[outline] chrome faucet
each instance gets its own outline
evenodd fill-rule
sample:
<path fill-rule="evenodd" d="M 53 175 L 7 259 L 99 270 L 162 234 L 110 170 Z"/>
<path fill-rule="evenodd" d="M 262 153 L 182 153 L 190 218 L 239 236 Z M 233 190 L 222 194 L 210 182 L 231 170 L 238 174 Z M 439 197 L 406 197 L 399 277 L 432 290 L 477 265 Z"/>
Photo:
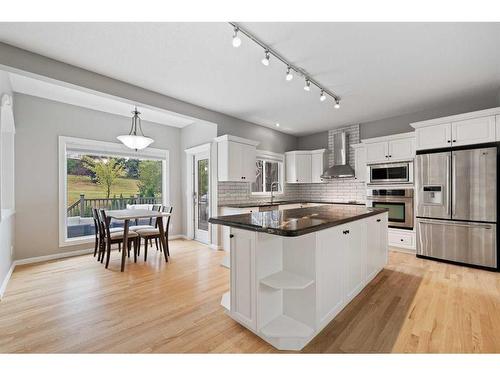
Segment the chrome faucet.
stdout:
<path fill-rule="evenodd" d="M 278 181 L 274 181 L 276 182 L 272 182 L 271 187 L 271 204 L 273 204 L 274 198 L 274 194 L 273 194 L 274 192 L 273 187 L 276 186 L 277 186 L 277 190 L 275 191 L 279 191 L 282 186 L 281 185 Z"/>

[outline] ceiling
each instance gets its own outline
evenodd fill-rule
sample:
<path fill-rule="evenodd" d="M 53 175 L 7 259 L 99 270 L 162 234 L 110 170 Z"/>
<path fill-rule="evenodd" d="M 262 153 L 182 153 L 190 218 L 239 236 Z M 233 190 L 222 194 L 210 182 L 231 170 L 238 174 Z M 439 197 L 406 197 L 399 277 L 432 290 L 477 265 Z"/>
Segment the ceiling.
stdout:
<path fill-rule="evenodd" d="M 284 80 L 285 67 L 274 59 L 268 68 L 260 63 L 264 51 L 244 37 L 241 47 L 236 49 L 231 46 L 232 29 L 227 23 L 0 23 L 0 41 L 179 99 L 265 126 L 274 127 L 277 121 L 281 124 L 279 130 L 298 136 L 349 124 L 375 120 L 433 108 L 445 101 L 500 91 L 500 23 L 246 23 L 242 25 L 293 63 L 307 70 L 313 78 L 342 97 L 341 109 L 334 109 L 331 101 L 319 102 L 319 91 L 313 88 L 309 94 L 303 90 L 303 81 L 296 78 L 290 82 Z"/>
<path fill-rule="evenodd" d="M 10 81 L 14 92 L 21 93 L 78 106 L 112 114 L 128 117 L 132 117 L 131 112 L 134 110 L 135 104 L 120 98 L 106 96 L 78 88 L 66 86 L 59 82 L 55 83 L 11 73 L 9 73 Z M 161 109 L 148 106 L 137 105 L 137 109 L 141 114 L 141 119 L 147 121 L 170 126 L 181 128 L 194 123 L 194 119 L 183 116 Z"/>

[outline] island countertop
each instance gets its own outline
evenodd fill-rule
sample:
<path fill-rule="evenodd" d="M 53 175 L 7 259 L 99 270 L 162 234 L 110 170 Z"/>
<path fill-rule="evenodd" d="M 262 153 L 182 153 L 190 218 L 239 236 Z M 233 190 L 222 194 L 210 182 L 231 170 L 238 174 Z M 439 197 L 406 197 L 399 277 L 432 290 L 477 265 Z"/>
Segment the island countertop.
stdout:
<path fill-rule="evenodd" d="M 368 208 L 363 206 L 339 204 L 332 204 L 332 205 L 292 209 L 281 211 L 256 212 L 252 213 L 214 217 L 209 219 L 209 223 L 224 225 L 232 227 L 282 236 L 292 237 L 299 236 L 343 224 L 385 212 L 387 209 Z"/>

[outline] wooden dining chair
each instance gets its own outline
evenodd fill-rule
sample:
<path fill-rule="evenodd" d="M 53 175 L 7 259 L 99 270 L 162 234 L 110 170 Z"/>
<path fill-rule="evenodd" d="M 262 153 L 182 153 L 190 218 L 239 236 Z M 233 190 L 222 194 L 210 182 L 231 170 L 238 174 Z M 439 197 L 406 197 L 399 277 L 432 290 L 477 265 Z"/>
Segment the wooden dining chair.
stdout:
<path fill-rule="evenodd" d="M 106 215 L 105 210 L 100 210 L 100 217 L 105 235 L 103 248 L 105 248 L 106 254 L 106 261 L 105 268 L 108 268 L 109 263 L 110 259 L 111 247 L 114 244 L 123 244 L 124 236 L 123 228 L 119 231 L 112 231 L 110 227 L 110 219 Z M 130 257 L 130 250 L 133 244 L 134 254 L 134 262 L 137 262 L 137 253 L 139 238 L 140 240 L 139 236 L 136 232 L 128 230 L 128 254 Z M 101 264 L 104 257 L 104 251 L 101 260 Z"/>
<path fill-rule="evenodd" d="M 94 221 L 95 235 L 95 243 L 94 258 L 98 251 L 98 256 L 97 260 L 101 262 L 101 256 L 105 251 L 105 227 L 101 219 L 99 209 L 92 207 L 92 216 Z M 119 232 L 123 230 L 122 228 L 109 228 L 110 232 Z"/>
<path fill-rule="evenodd" d="M 132 226 L 130 226 L 130 230 L 134 230 L 133 231 L 140 229 L 150 229 L 155 228 L 156 224 L 155 221 L 157 220 L 154 218 L 149 218 L 149 222 L 148 224 L 140 225 L 138 223 L 138 219 L 136 219 L 136 225 Z M 152 205 L 151 210 L 159 212 L 161 210 L 162 206 L 160 205 Z"/>
<path fill-rule="evenodd" d="M 162 250 L 162 241 L 159 241 L 160 238 L 160 231 L 158 227 L 158 223 L 157 221 L 155 228 L 140 229 L 135 231 L 140 236 L 140 240 L 142 237 L 145 241 L 144 255 L 144 259 L 146 262 L 147 258 L 148 240 L 151 244 L 153 238 L 158 245 L 158 241 L 161 246 L 157 246 L 157 250 Z M 165 217 L 166 221 L 164 224 L 165 231 L 166 249 L 167 256 L 170 256 L 169 250 L 168 237 L 168 233 L 171 215 Z M 162 207 L 162 212 L 170 213 L 171 214 L 173 210 L 173 207 L 167 207 Z"/>

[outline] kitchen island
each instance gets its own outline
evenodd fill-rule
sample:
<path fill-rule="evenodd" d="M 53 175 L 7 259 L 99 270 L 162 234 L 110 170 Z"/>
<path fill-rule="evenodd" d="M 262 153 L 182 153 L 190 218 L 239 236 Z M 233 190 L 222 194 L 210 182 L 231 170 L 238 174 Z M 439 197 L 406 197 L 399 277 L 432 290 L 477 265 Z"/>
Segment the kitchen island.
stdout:
<path fill-rule="evenodd" d="M 374 278 L 387 262 L 387 211 L 382 209 L 372 209 L 361 206 L 332 204 L 333 205 L 277 211 L 256 212 L 210 218 L 209 222 L 231 227 L 230 291 L 222 297 L 222 304 L 227 310 L 229 316 L 277 348 L 287 350 L 300 350 L 314 337 Z"/>

